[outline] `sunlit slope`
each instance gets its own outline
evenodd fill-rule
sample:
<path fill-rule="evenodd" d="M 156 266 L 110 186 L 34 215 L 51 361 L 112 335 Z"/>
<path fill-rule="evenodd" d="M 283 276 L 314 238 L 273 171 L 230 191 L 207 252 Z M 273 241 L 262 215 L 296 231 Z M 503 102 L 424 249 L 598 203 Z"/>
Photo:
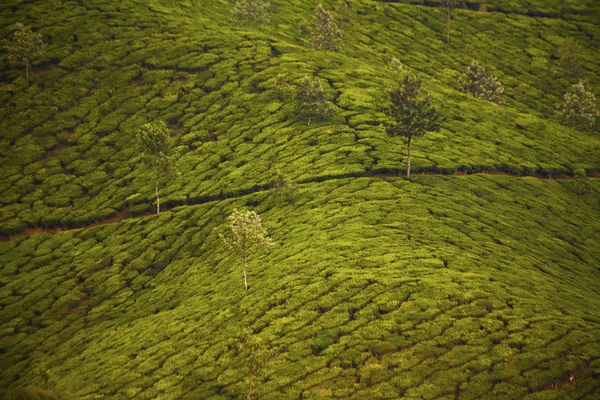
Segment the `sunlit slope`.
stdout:
<path fill-rule="evenodd" d="M 143 123 L 163 118 L 173 130 L 178 142 L 180 179 L 161 182 L 163 202 L 169 205 L 191 203 L 210 196 L 230 195 L 266 185 L 278 168 L 296 182 L 376 172 L 400 173 L 406 165 L 403 141 L 386 137 L 382 110 L 387 100 L 385 89 L 396 85 L 399 76 L 388 68 L 393 56 L 421 75 L 446 119 L 442 130 L 415 141 L 413 167 L 417 172 L 426 170 L 444 173 L 498 169 L 524 174 L 569 172 L 581 166 L 589 171 L 600 169 L 598 133 L 580 133 L 556 124 L 552 107 L 570 83 L 558 78 L 556 50 L 567 36 L 582 44 L 586 72 L 593 92 L 600 86 L 599 26 L 587 19 L 576 21 L 457 9 L 450 46 L 442 41 L 444 25 L 439 8 L 354 0 L 346 10 L 333 1 L 324 3 L 341 23 L 345 45 L 340 53 L 320 53 L 311 48 L 307 40 L 315 4 L 304 2 L 274 2 L 271 23 L 252 32 L 229 22 L 231 2 L 97 1 L 20 4 L 3 1 L 0 11 L 1 28 L 7 33 L 9 25 L 19 20 L 39 30 L 49 45 L 45 59 L 38 62 L 30 85 L 18 65 L 8 65 L 4 54 L 0 55 L 0 149 L 2 204 L 0 231 L 6 234 L 37 226 L 82 226 L 126 210 L 138 214 L 151 210 L 154 194 L 151 173 L 130 161 L 135 157 L 134 134 Z M 458 78 L 473 57 L 489 64 L 505 86 L 508 104 L 501 106 L 475 99 L 459 91 Z M 305 75 L 319 75 L 336 112 L 326 121 L 312 120 L 311 124 L 294 109 L 295 85 Z M 275 88 L 278 74 L 290 84 L 278 92 Z"/>
<path fill-rule="evenodd" d="M 415 176 L 415 182 L 367 178 L 335 180 L 302 185 L 294 203 L 281 202 L 275 194 L 264 192 L 208 204 L 182 207 L 154 216 L 80 230 L 23 237 L 0 244 L 1 282 L 1 385 L 4 394 L 20 385 L 39 383 L 38 366 L 48 369 L 56 386 L 73 398 L 239 398 L 245 395 L 244 363 L 236 352 L 247 325 L 274 355 L 265 361 L 255 389 L 256 398 L 440 398 L 483 399 L 508 398 L 593 398 L 600 395 L 600 251 L 597 245 L 600 223 L 597 203 L 600 187 L 582 196 L 574 194 L 572 182 L 481 175 L 462 177 Z M 277 245 L 272 253 L 250 259 L 248 294 L 244 290 L 240 259 L 225 252 L 216 234 L 233 208 L 247 208 L 258 211 Z"/>

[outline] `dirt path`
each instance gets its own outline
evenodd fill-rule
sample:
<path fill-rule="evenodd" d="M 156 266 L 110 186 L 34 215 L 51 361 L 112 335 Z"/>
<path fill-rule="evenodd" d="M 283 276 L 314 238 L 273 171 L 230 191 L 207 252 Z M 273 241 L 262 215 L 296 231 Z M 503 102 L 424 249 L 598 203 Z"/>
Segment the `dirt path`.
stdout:
<path fill-rule="evenodd" d="M 6 242 L 19 237 L 26 236 L 31 236 L 44 233 L 55 234 L 64 231 L 76 229 L 87 229 L 96 226 L 109 224 L 127 219 L 136 218 L 141 218 L 155 214 L 155 211 L 151 211 L 133 216 L 126 209 L 113 216 L 91 224 L 76 227 L 70 226 L 36 227 L 27 228 L 20 232 L 10 235 L 0 235 L 0 242 Z M 551 174 L 543 174 L 535 171 L 532 175 L 522 175 L 498 169 L 492 169 L 468 175 L 465 171 L 457 171 L 452 174 L 445 174 L 434 171 L 423 171 L 414 173 L 413 175 L 446 176 L 487 175 L 493 175 L 508 176 L 517 178 L 532 177 L 539 179 L 552 180 L 572 180 L 573 176 L 565 173 Z M 355 177 L 366 177 L 388 179 L 399 176 L 388 173 L 361 173 L 357 174 L 350 174 L 337 177 L 319 178 L 309 181 L 297 182 L 301 184 L 320 182 Z M 211 196 L 195 200 L 185 204 L 189 206 L 203 204 L 215 201 L 220 201 L 232 197 L 225 194 L 218 196 Z M 161 204 L 161 209 L 165 212 L 181 205 Z M 257 188 L 246 193 L 240 194 L 238 197 L 264 190 L 264 188 Z M 592 178 L 600 178 L 600 170 L 593 172 Z"/>

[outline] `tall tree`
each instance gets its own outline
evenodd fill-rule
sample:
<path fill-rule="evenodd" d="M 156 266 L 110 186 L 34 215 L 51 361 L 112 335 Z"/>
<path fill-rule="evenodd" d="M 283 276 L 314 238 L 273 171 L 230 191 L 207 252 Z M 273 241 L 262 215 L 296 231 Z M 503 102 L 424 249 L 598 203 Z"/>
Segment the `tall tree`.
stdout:
<path fill-rule="evenodd" d="M 156 202 L 157 206 L 156 210 L 158 215 L 160 211 L 159 180 L 163 174 L 175 175 L 176 171 L 172 154 L 173 146 L 169 129 L 164 121 L 144 124 L 139 131 L 139 143 L 141 152 L 140 157 L 144 165 L 151 168 L 155 174 L 155 184 Z"/>
<path fill-rule="evenodd" d="M 246 399 L 249 400 L 251 399 L 256 389 L 256 382 L 265 377 L 265 367 L 270 358 L 274 356 L 274 353 L 268 345 L 258 335 L 253 333 L 252 329 L 249 327 L 241 338 L 238 347 L 238 360 L 236 360 L 244 375 L 246 380 Z"/>
<path fill-rule="evenodd" d="M 295 191 L 296 191 L 296 187 L 290 179 L 279 170 L 277 170 L 275 175 L 273 179 L 271 180 L 270 185 L 274 192 L 279 195 L 280 200 L 282 200 L 286 197 L 292 197 Z"/>
<path fill-rule="evenodd" d="M 29 72 L 32 62 L 43 53 L 44 48 L 46 46 L 42 39 L 42 36 L 38 33 L 34 33 L 31 28 L 26 26 L 21 23 L 16 23 L 12 32 L 8 38 L 4 40 L 4 48 L 8 51 L 9 59 L 12 61 L 25 64 L 26 70 L 26 77 L 29 81 Z"/>
<path fill-rule="evenodd" d="M 314 29 L 311 40 L 311 44 L 318 50 L 323 50 L 338 51 L 341 47 L 342 35 L 334 19 L 327 10 L 326 10 L 319 4 L 316 9 L 314 19 Z"/>
<path fill-rule="evenodd" d="M 233 19 L 238 22 L 245 23 L 249 23 L 254 31 L 256 25 L 265 24 L 269 24 L 269 16 L 268 14 L 271 3 L 266 0 L 237 0 L 237 1 L 232 11 Z"/>
<path fill-rule="evenodd" d="M 576 80 L 581 79 L 585 76 L 584 69 L 584 64 L 581 55 L 581 48 L 577 41 L 571 38 L 566 38 L 558 49 L 559 65 L 561 69 L 561 73 L 562 77 L 568 80 Z"/>
<path fill-rule="evenodd" d="M 297 105 L 299 110 L 308 114 L 309 118 L 308 125 L 310 125 L 311 119 L 312 116 L 323 117 L 328 117 L 331 113 L 331 109 L 327 103 L 324 89 L 318 77 L 310 76 L 306 75 L 301 82 L 297 92 Z"/>
<path fill-rule="evenodd" d="M 246 291 L 248 290 L 247 277 L 247 267 L 248 257 L 252 254 L 262 251 L 269 251 L 274 245 L 273 240 L 267 236 L 267 231 L 263 228 L 260 216 L 253 211 L 241 212 L 235 208 L 233 212 L 228 218 L 226 233 L 220 233 L 219 237 L 226 246 L 242 256 L 244 264 L 243 270 L 244 282 Z"/>
<path fill-rule="evenodd" d="M 391 103 L 385 112 L 389 116 L 393 119 L 392 123 L 386 129 L 387 134 L 392 137 L 400 136 L 407 138 L 407 179 L 410 179 L 411 161 L 411 141 L 413 137 L 421 137 L 427 132 L 440 130 L 442 120 L 439 113 L 431 104 L 430 95 L 421 90 L 422 81 L 418 78 L 411 74 L 406 74 L 402 80 L 400 86 L 394 89 L 389 92 Z"/>
<path fill-rule="evenodd" d="M 572 85 L 561 101 L 556 104 L 557 115 L 562 124 L 581 130 L 590 129 L 594 127 L 596 120 L 600 115 L 596 103 L 596 99 L 593 93 L 587 91 L 586 85 L 582 80 L 579 83 Z"/>
<path fill-rule="evenodd" d="M 491 101 L 500 104 L 504 104 L 504 98 L 503 94 L 504 90 L 502 83 L 500 83 L 496 77 L 492 75 L 486 67 L 480 64 L 477 60 L 473 60 L 462 77 L 460 81 L 463 90 L 470 93 L 475 97 L 482 99 Z"/>
<path fill-rule="evenodd" d="M 457 5 L 457 0 L 441 0 L 440 6 L 443 12 L 446 22 L 446 40 L 449 45 L 450 39 L 451 23 L 454 10 Z"/>

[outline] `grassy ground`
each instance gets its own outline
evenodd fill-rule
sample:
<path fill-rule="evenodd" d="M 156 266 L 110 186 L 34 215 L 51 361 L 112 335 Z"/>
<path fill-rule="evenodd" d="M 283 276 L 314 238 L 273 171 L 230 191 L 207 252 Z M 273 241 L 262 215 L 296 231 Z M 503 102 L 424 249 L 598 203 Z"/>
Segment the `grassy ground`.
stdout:
<path fill-rule="evenodd" d="M 130 162 L 136 154 L 132 144 L 137 126 L 160 118 L 168 122 L 177 140 L 179 179 L 161 182 L 161 197 L 170 210 L 161 214 L 64 232 L 15 237 L 0 244 L 0 398 L 24 386 L 63 393 L 67 398 L 159 398 L 164 399 L 239 398 L 245 396 L 248 367 L 259 365 L 252 378 L 255 398 L 412 398 L 416 399 L 589 398 L 600 397 L 600 249 L 600 182 L 590 179 L 591 190 L 581 195 L 575 181 L 540 180 L 528 175 L 568 173 L 582 166 L 590 173 L 600 169 L 599 132 L 579 132 L 557 124 L 552 107 L 570 83 L 558 76 L 557 48 L 567 36 L 579 40 L 590 86 L 597 94 L 600 81 L 598 6 L 589 1 L 488 1 L 490 13 L 475 12 L 478 1 L 456 11 L 450 46 L 442 40 L 444 23 L 438 7 L 358 0 L 347 3 L 322 2 L 342 24 L 345 45 L 340 53 L 320 53 L 309 47 L 307 36 L 316 2 L 274 2 L 271 24 L 253 31 L 228 22 L 233 1 L 100 1 L 3 2 L 0 6 L 0 31 L 18 20 L 42 32 L 49 49 L 28 84 L 23 71 L 0 54 L 0 234 L 7 235 L 38 227 L 77 228 L 117 216 L 139 216 L 153 209 L 153 174 Z M 384 134 L 386 89 L 396 84 L 399 75 L 388 68 L 393 56 L 423 77 L 447 120 L 442 131 L 414 141 L 413 182 L 394 177 L 405 168 L 404 144 Z M 224 251 L 216 236 L 234 207 L 258 211 L 277 245 L 272 253 L 250 259 L 248 295 L 244 291 L 240 259 Z M 474 57 L 488 64 L 504 84 L 507 100 L 503 107 L 460 93 L 457 78 Z M 294 109 L 294 86 L 307 73 L 320 77 L 336 113 L 329 119 L 308 121 Z M 294 199 L 282 200 L 265 189 L 278 168 L 299 186 Z M 496 168 L 525 177 L 487 175 L 445 176 L 419 174 L 490 171 Z M 239 346 L 248 341 L 257 345 L 252 352 Z M 278 74 L 289 84 L 277 91 Z"/>

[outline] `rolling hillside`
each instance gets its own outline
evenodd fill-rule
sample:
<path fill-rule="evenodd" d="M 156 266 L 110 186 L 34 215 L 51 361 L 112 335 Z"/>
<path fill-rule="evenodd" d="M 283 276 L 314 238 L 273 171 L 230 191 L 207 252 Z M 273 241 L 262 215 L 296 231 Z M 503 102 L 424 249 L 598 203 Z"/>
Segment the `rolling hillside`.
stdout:
<path fill-rule="evenodd" d="M 234 1 L 104 0 L 25 2 L 10 0 L 0 4 L 0 27 L 5 37 L 18 20 L 40 32 L 48 46 L 27 82 L 24 69 L 0 53 L 0 267 L 0 398 L 106 398 L 173 399 L 246 398 L 250 377 L 253 398 L 566 399 L 600 398 L 600 151 L 598 128 L 584 133 L 558 124 L 553 106 L 572 83 L 560 77 L 557 49 L 567 37 L 579 41 L 590 90 L 600 94 L 600 7 L 593 1 L 488 1 L 488 12 L 478 12 L 480 2 L 469 1 L 455 12 L 450 45 L 443 41 L 444 21 L 436 2 L 323 1 L 343 29 L 343 48 L 338 52 L 318 52 L 308 42 L 316 1 L 273 2 L 270 23 L 252 30 L 229 21 Z M 389 68 L 393 56 L 421 77 L 445 119 L 442 129 L 413 141 L 413 179 L 401 178 L 406 165 L 404 141 L 385 135 L 387 89 L 396 86 L 401 74 Z M 141 124 L 166 120 L 176 142 L 178 178 L 161 180 L 162 213 L 155 216 L 153 174 L 136 161 L 135 135 Z M 217 237 L 234 208 L 256 210 L 277 246 L 269 253 L 249 259 L 249 292 L 244 291 L 240 259 L 224 248 Z M 488 64 L 505 87 L 506 103 L 498 106 L 461 92 L 458 79 L 473 58 Z M 295 109 L 295 87 L 306 74 L 320 77 L 334 112 L 332 118 L 308 120 Z M 297 186 L 295 195 L 281 200 L 268 185 L 279 169 Z M 571 176 L 579 167 L 587 171 L 586 189 Z"/>

